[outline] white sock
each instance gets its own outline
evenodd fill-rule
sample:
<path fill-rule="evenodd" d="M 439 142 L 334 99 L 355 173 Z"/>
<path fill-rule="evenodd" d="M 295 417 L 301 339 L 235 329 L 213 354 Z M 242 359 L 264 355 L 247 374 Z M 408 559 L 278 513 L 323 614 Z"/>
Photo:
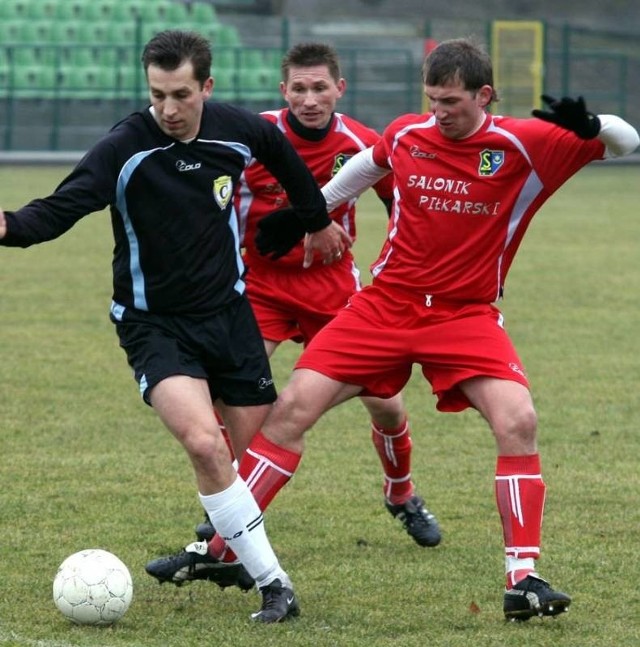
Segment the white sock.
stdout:
<path fill-rule="evenodd" d="M 526 573 L 537 576 L 534 558 L 518 558 L 510 556 L 505 556 L 505 571 L 507 575 L 508 587 L 509 588 L 515 585 L 518 580 Z"/>
<path fill-rule="evenodd" d="M 239 475 L 231 486 L 219 493 L 208 495 L 199 494 L 200 501 L 217 531 L 236 554 L 248 572 L 256 581 L 258 588 L 268 584 L 277 578 L 286 586 L 290 586 L 289 578 L 281 567 L 266 535 L 262 512 L 243 479 Z"/>

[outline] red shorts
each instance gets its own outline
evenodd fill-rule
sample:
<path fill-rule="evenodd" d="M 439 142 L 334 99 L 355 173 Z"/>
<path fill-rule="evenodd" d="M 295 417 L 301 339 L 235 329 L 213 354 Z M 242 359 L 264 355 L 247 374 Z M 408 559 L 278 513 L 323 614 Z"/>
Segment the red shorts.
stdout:
<path fill-rule="evenodd" d="M 472 406 L 458 386 L 462 381 L 479 376 L 489 376 L 518 382 L 529 388 L 529 384 L 515 349 L 502 325 L 502 313 L 492 304 L 463 304 L 438 301 L 437 297 L 432 298 L 431 305 L 427 306 L 425 296 L 371 285 L 352 297 L 349 305 L 319 333 L 297 361 L 296 368 L 312 369 L 342 383 L 362 385 L 364 395 L 387 398 L 399 393 L 410 378 L 413 364 L 419 364 L 438 399 L 437 408 L 442 411 L 456 412 Z"/>
<path fill-rule="evenodd" d="M 355 265 L 352 255 L 347 252 L 340 262 L 325 266 L 318 263 L 307 269 L 300 267 L 294 270 L 289 266 L 279 268 L 277 263 L 251 263 L 245 279 L 246 292 L 255 314 L 263 339 L 279 342 L 289 340 L 306 344 L 346 305 L 350 297 L 361 288 L 359 271 Z"/>

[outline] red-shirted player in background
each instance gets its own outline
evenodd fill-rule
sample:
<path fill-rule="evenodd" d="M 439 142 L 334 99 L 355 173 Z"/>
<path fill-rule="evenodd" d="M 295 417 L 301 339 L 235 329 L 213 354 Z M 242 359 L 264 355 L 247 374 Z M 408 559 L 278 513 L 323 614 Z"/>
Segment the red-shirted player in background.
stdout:
<path fill-rule="evenodd" d="M 262 510 L 296 470 L 303 448 L 303 435 L 331 406 L 357 395 L 394 396 L 408 381 L 413 363 L 419 364 L 438 399 L 437 409 L 452 412 L 474 406 L 488 422 L 496 440 L 495 494 L 502 522 L 506 562 L 505 617 L 523 620 L 535 615 L 555 616 L 568 608 L 571 597 L 554 589 L 536 574 L 545 493 L 536 438 L 537 417 L 522 363 L 504 328 L 502 315 L 493 303 L 501 298 L 507 272 L 531 218 L 551 194 L 589 161 L 631 153 L 640 144 L 637 131 L 617 116 L 589 114 L 583 100 L 545 98 L 549 111 L 534 111 L 535 118 L 521 119 L 493 116 L 486 111 L 495 98 L 491 59 L 466 38 L 443 42 L 424 59 L 423 78 L 432 113 L 400 117 L 387 127 L 380 142 L 355 156 L 323 190 L 330 210 L 392 172 L 394 179 L 394 199 L 386 243 L 372 268 L 373 280 L 317 335 L 301 355 L 290 380 L 239 465 Z"/>
<path fill-rule="evenodd" d="M 255 243 L 259 222 L 267 215 L 289 205 L 286 193 L 264 166 L 256 162 L 244 171 L 235 200 L 245 249 L 243 258 L 248 269 L 246 277 L 247 292 L 270 358 L 282 341 L 292 340 L 306 345 L 347 303 L 352 294 L 361 289 L 360 274 L 350 250 L 346 250 L 341 259 L 330 265 L 323 264 L 321 257 L 316 255 L 312 264 L 303 271 L 304 248 L 301 242 L 277 260 L 260 254 Z M 329 182 L 352 156 L 379 141 L 379 134 L 356 120 L 335 111 L 337 102 L 346 91 L 346 81 L 341 76 L 338 54 L 331 46 L 321 43 L 302 43 L 291 48 L 283 59 L 281 91 L 288 108 L 261 113 L 263 117 L 275 123 L 293 145 L 321 187 Z M 410 472 L 411 441 L 408 420 L 402 397 L 399 393 L 390 398 L 363 397 L 362 402 L 370 413 L 372 438 L 384 470 L 384 495 L 387 509 L 402 520 L 408 532 L 420 546 L 436 546 L 440 541 L 440 533 L 436 519 L 425 507 L 422 498 L 416 495 Z M 337 208 L 329 214 L 356 240 L 355 197 Z M 393 179 L 390 174 L 372 186 L 389 211 L 393 198 Z"/>
<path fill-rule="evenodd" d="M 235 200 L 244 247 L 246 291 L 258 322 L 268 355 L 272 355 L 281 342 L 289 340 L 306 344 L 345 306 L 352 295 L 361 289 L 359 272 L 350 249 L 332 264 L 326 266 L 318 254 L 303 271 L 304 247 L 301 241 L 279 258 L 259 254 L 255 241 L 259 222 L 270 213 L 270 223 L 281 218 L 297 221 L 282 187 L 263 165 L 255 162 L 243 172 Z M 341 77 L 338 55 L 332 47 L 322 43 L 302 43 L 289 50 L 283 60 L 281 90 L 288 107 L 262 113 L 263 117 L 276 124 L 306 163 L 320 186 L 326 184 L 354 155 L 380 141 L 380 135 L 352 118 L 334 111 L 346 88 L 345 79 Z M 410 472 L 411 440 L 407 415 L 400 392 L 389 398 L 363 397 L 362 402 L 370 413 L 372 439 L 383 466 L 385 504 L 390 513 L 401 521 L 409 535 L 421 546 L 436 546 L 441 538 L 438 522 L 415 491 Z M 204 552 L 204 545 L 196 543 L 174 556 L 154 560 L 147 565 L 147 572 L 162 581 L 181 582 L 196 579 L 208 579 L 208 568 L 218 570 L 219 563 Z M 355 240 L 355 196 L 330 214 Z M 393 198 L 393 179 L 390 175 L 374 184 L 374 189 L 389 211 Z M 230 434 L 234 456 L 241 456 L 251 439 Z M 200 540 L 210 539 L 214 532 L 213 526 L 206 520 L 195 529 Z M 209 549 L 219 560 L 222 556 L 224 543 L 218 538 Z M 296 241 L 303 232 L 292 231 Z"/>

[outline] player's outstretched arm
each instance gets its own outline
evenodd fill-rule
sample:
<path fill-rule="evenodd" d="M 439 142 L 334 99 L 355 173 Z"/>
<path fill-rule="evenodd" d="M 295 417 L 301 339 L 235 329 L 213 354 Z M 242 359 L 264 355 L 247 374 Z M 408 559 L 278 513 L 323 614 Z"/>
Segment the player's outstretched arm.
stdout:
<path fill-rule="evenodd" d="M 621 118 L 615 115 L 603 114 L 599 115 L 601 127 L 598 137 L 606 146 L 606 157 L 618 157 L 628 155 L 635 151 L 640 144 L 640 136 L 635 128 L 630 124 Z"/>
<path fill-rule="evenodd" d="M 575 99 L 568 97 L 557 99 L 549 95 L 542 95 L 542 101 L 548 106 L 548 110 L 533 109 L 532 115 L 540 119 L 557 125 L 573 132 L 583 139 L 593 139 L 599 134 L 601 125 L 598 116 L 587 110 L 585 102 L 582 96 Z"/>
<path fill-rule="evenodd" d="M 550 110 L 532 110 L 533 116 L 572 131 L 585 140 L 597 137 L 608 147 L 606 157 L 616 157 L 631 154 L 640 144 L 640 137 L 636 129 L 630 124 L 618 116 L 606 114 L 597 115 L 587 110 L 583 97 L 574 98 L 564 97 L 559 100 L 547 95 L 541 97 Z"/>
<path fill-rule="evenodd" d="M 6 234 L 6 221 L 3 210 L 1 208 L 0 211 L 0 239 L 4 238 Z"/>

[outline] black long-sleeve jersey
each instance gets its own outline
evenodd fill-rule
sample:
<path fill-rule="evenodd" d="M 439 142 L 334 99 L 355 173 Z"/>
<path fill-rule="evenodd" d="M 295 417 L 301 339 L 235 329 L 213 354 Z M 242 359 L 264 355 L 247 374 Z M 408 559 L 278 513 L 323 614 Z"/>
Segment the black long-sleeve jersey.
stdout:
<path fill-rule="evenodd" d="M 56 238 L 68 230 L 82 217 L 110 206 L 115 245 L 113 260 L 113 298 L 115 306 L 169 314 L 205 314 L 216 310 L 244 292 L 244 269 L 239 250 L 239 234 L 232 196 L 241 173 L 254 157 L 264 164 L 285 188 L 297 212 L 304 218 L 308 231 L 317 231 L 330 223 L 324 199 L 313 177 L 289 142 L 273 124 L 249 111 L 225 104 L 205 103 L 198 137 L 189 143 L 182 143 L 166 135 L 158 126 L 149 110 L 134 113 L 119 123 L 91 149 L 49 197 L 35 200 L 15 212 L 6 212 L 7 232 L 0 244 L 24 247 Z"/>

